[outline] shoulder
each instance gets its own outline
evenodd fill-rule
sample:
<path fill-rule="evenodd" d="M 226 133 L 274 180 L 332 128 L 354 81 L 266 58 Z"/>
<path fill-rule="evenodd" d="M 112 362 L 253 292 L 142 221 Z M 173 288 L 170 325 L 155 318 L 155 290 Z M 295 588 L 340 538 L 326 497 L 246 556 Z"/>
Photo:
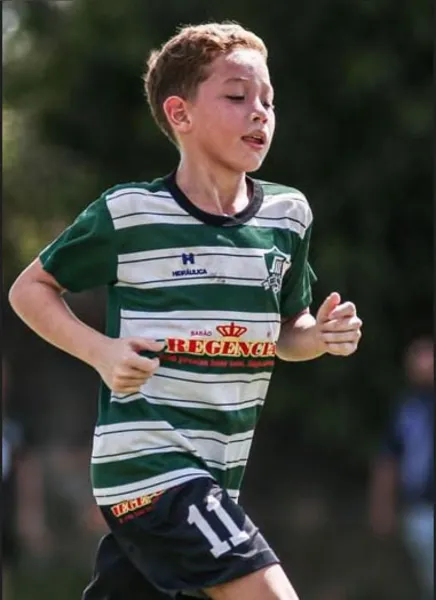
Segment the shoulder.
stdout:
<path fill-rule="evenodd" d="M 112 217 L 120 216 L 118 214 L 135 213 L 140 207 L 149 206 L 155 201 L 161 201 L 172 197 L 164 185 L 163 178 L 159 178 L 149 182 L 128 182 L 118 184 L 104 191 L 99 200 L 106 205 Z"/>
<path fill-rule="evenodd" d="M 300 190 L 286 185 L 260 180 L 255 180 L 263 189 L 264 198 L 261 217 L 268 218 L 287 219 L 294 223 L 299 230 L 299 234 L 304 234 L 305 230 L 311 225 L 313 218 L 312 210 L 306 197 Z"/>
<path fill-rule="evenodd" d="M 108 201 L 127 196 L 134 195 L 142 195 L 146 196 L 167 193 L 164 184 L 164 178 L 158 178 L 150 182 L 145 181 L 141 182 L 127 182 L 114 185 L 103 192 L 102 197 Z"/>

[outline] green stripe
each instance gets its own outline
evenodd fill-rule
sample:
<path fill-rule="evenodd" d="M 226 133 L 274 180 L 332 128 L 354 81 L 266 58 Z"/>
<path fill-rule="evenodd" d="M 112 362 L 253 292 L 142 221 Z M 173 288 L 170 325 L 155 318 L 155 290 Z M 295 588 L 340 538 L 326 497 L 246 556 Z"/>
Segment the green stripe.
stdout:
<path fill-rule="evenodd" d="M 224 228 L 205 224 L 199 225 L 150 224 L 133 226 L 115 230 L 115 236 L 117 247 L 121 254 L 150 250 L 160 250 L 167 249 L 172 251 L 178 248 L 185 248 L 188 239 L 193 246 L 209 247 L 213 246 L 218 247 L 257 248 L 267 250 L 276 245 L 283 253 L 288 253 L 290 248 L 294 248 L 299 238 L 297 233 L 284 229 L 277 228 L 270 224 L 264 227 L 256 227 L 248 225 Z"/>
<path fill-rule="evenodd" d="M 206 469 L 205 465 L 201 460 L 190 454 L 184 454 L 176 452 L 170 452 L 156 454 L 125 460 L 99 464 L 91 464 L 91 475 L 92 483 L 94 488 L 102 488 L 120 486 L 128 484 L 134 484 L 135 482 L 161 475 L 167 474 L 169 480 L 171 477 L 171 471 L 180 469 L 191 468 L 195 468 Z"/>
<path fill-rule="evenodd" d="M 136 400 L 123 404 L 111 402 L 108 410 L 101 416 L 98 425 L 106 425 L 129 422 L 154 421 L 165 421 L 169 423 L 176 429 L 211 430 L 227 435 L 242 433 L 252 430 L 257 422 L 262 407 L 260 406 L 231 411 L 225 411 L 167 406 L 155 406 L 144 400 Z"/>
<path fill-rule="evenodd" d="M 171 471 L 187 468 L 198 468 L 208 471 L 218 482 L 221 486 L 230 489 L 239 489 L 246 466 L 235 467 L 225 470 L 209 467 L 194 455 L 170 452 L 168 453 L 154 454 L 149 456 L 108 463 L 91 465 L 91 480 L 94 488 L 103 488 L 120 486 L 130 484 L 165 473 L 171 480 Z"/>
<path fill-rule="evenodd" d="M 239 466 L 224 471 L 219 469 L 213 468 L 208 468 L 209 471 L 222 487 L 228 489 L 239 489 L 241 485 L 245 469 L 245 467 Z"/>

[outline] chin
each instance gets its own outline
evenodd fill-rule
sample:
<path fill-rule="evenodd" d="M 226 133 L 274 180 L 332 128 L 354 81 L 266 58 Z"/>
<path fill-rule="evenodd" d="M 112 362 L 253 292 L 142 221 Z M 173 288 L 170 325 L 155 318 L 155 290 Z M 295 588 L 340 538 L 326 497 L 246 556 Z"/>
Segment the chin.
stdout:
<path fill-rule="evenodd" d="M 236 160 L 231 162 L 227 161 L 229 168 L 235 172 L 240 173 L 244 172 L 247 173 L 252 173 L 258 170 L 261 166 L 265 157 L 258 157 L 260 158 L 252 157 L 246 158 L 243 160 Z"/>

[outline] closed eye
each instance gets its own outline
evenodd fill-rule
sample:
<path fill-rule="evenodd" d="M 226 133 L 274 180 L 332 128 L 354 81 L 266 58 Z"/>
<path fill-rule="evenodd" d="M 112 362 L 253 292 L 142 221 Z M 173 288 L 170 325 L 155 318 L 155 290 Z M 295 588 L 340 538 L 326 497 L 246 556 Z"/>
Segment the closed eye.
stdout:
<path fill-rule="evenodd" d="M 225 97 L 233 101 L 243 101 L 245 100 L 245 96 L 234 96 L 228 95 Z"/>

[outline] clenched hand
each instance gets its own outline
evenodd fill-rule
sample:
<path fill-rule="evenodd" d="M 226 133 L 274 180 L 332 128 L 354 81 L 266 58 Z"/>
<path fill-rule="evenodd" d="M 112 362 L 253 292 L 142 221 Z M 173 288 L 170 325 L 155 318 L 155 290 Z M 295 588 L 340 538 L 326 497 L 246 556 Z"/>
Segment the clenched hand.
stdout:
<path fill-rule="evenodd" d="M 317 312 L 316 319 L 316 324 L 317 334 L 326 352 L 333 355 L 347 356 L 355 352 L 362 334 L 361 332 L 362 320 L 357 316 L 355 305 L 351 302 L 347 302 L 341 303 L 341 296 L 336 292 L 332 292 L 324 301 Z"/>
<path fill-rule="evenodd" d="M 95 366 L 96 369 L 107 386 L 114 392 L 124 394 L 137 392 L 140 388 L 155 372 L 159 366 L 159 359 L 140 356 L 139 352 L 146 350 L 157 352 L 163 350 L 164 344 L 156 341 L 138 337 L 113 339 L 109 338 L 105 344 L 103 350 L 100 354 Z"/>

